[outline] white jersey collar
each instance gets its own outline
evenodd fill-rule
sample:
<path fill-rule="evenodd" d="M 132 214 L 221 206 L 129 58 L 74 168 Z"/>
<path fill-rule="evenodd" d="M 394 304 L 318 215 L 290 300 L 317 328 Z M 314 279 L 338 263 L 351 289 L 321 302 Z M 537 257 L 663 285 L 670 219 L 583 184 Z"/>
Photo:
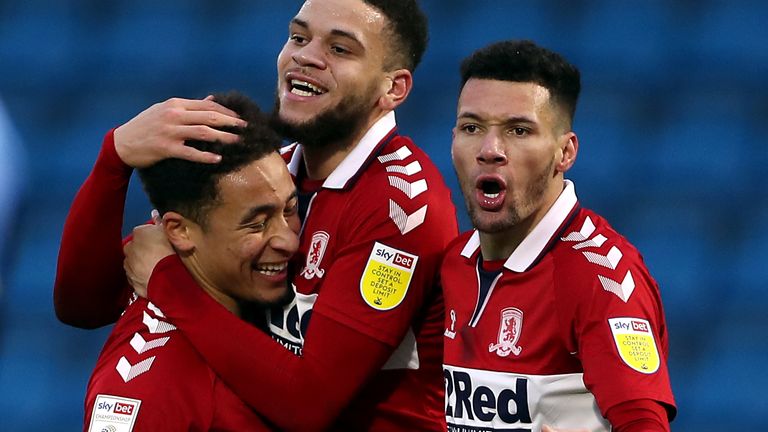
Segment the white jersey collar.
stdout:
<path fill-rule="evenodd" d="M 539 256 L 577 204 L 577 199 L 573 182 L 565 179 L 565 186 L 558 198 L 542 219 L 524 239 L 508 258 L 503 267 L 516 272 L 525 272 Z M 464 257 L 469 258 L 479 249 L 480 245 L 479 231 L 475 230 L 473 234 L 467 242 L 461 253 Z"/>
<path fill-rule="evenodd" d="M 393 110 L 374 123 L 359 142 L 326 179 L 323 184 L 323 188 L 336 189 L 341 189 L 345 188 L 350 180 L 357 175 L 365 163 L 382 140 L 389 135 L 396 126 L 395 114 Z M 295 149 L 288 164 L 289 171 L 293 176 L 297 176 L 302 165 L 303 151 L 303 146 L 299 143 L 294 143 Z"/>

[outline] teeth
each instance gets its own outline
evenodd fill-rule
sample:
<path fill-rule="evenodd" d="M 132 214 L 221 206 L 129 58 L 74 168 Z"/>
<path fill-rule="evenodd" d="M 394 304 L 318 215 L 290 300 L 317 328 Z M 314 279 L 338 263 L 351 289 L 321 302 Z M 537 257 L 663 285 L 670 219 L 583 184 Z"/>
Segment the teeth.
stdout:
<path fill-rule="evenodd" d="M 301 90 L 297 88 L 292 88 L 291 91 L 291 93 L 301 96 L 307 97 L 312 96 L 316 95 L 315 94 L 311 92 Z"/>
<path fill-rule="evenodd" d="M 253 267 L 256 271 L 265 275 L 270 276 L 277 274 L 283 271 L 287 268 L 287 263 L 280 264 L 262 264 Z"/>
<path fill-rule="evenodd" d="M 498 197 L 501 194 L 497 193 L 484 193 L 483 195 L 488 198 L 494 199 Z"/>
<path fill-rule="evenodd" d="M 311 83 L 302 80 L 293 79 L 291 82 L 292 89 L 291 90 L 292 93 L 303 96 L 310 96 L 323 94 L 327 91 Z M 305 90 L 297 87 L 303 87 L 309 90 Z"/>

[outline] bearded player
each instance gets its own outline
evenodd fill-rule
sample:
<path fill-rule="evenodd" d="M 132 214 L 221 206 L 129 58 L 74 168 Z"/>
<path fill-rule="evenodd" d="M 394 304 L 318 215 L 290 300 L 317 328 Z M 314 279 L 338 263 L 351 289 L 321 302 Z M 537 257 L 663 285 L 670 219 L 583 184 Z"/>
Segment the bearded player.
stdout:
<path fill-rule="evenodd" d="M 426 19 L 414 0 L 308 0 L 290 23 L 288 39 L 278 59 L 278 97 L 277 124 L 282 132 L 299 143 L 286 149 L 285 157 L 299 189 L 304 218 L 295 279 L 295 302 L 269 316 L 271 339 L 227 312 L 192 284 L 158 284 L 157 254 L 148 253 L 136 238 L 129 262 L 133 282 L 145 283 L 151 273 L 149 296 L 185 335 L 222 379 L 248 404 L 283 430 L 444 430 L 443 389 L 441 369 L 443 304 L 436 277 L 443 249 L 458 231 L 449 191 L 436 167 L 412 141 L 398 133 L 394 110 L 406 100 L 413 86 L 413 74 L 427 43 Z M 57 313 L 67 323 L 89 326 L 108 324 L 123 307 L 125 280 L 119 248 L 103 256 L 93 253 L 93 242 L 103 238 L 118 246 L 124 190 L 131 169 L 171 155 L 216 163 L 216 155 L 179 148 L 178 139 L 200 134 L 229 139 L 210 126 L 239 123 L 237 118 L 208 101 L 174 100 L 151 108 L 108 135 L 104 146 L 113 146 L 126 167 L 89 179 L 90 192 L 79 195 L 66 222 L 55 293 Z M 96 208 L 103 214 L 103 224 L 92 223 Z M 301 407 L 299 416 L 290 407 Z"/>

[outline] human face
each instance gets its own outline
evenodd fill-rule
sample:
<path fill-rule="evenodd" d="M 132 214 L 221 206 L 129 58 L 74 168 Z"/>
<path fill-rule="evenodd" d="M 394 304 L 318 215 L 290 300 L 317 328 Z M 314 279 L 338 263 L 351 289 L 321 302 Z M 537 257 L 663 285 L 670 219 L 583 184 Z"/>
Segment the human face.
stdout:
<path fill-rule="evenodd" d="M 216 299 L 231 310 L 237 310 L 237 304 L 241 301 L 258 303 L 264 305 L 279 303 L 287 294 L 288 261 L 297 249 L 300 224 L 297 212 L 298 204 L 294 184 L 281 157 L 275 152 L 249 164 L 240 170 L 223 176 L 218 183 L 218 197 L 214 207 L 208 213 L 205 228 L 193 223 L 189 234 L 195 246 L 188 260 L 206 290 Z"/>
<path fill-rule="evenodd" d="M 342 111 L 343 116 L 353 114 L 363 118 L 359 122 L 364 123 L 376 117 L 377 100 L 386 92 L 387 77 L 384 70 L 385 47 L 383 34 L 387 19 L 381 12 L 359 0 L 307 0 L 289 25 L 289 37 L 278 58 L 278 86 L 277 90 L 278 114 L 280 121 L 294 127 L 308 125 L 325 114 Z"/>
<path fill-rule="evenodd" d="M 484 79 L 470 79 L 461 91 L 457 113 L 457 120 L 453 133 L 452 158 L 473 225 L 482 233 L 507 233 L 518 230 L 529 231 L 543 216 L 559 195 L 563 187 L 562 170 L 567 168 L 562 162 L 564 148 L 573 134 L 564 130 L 547 89 L 537 84 Z"/>

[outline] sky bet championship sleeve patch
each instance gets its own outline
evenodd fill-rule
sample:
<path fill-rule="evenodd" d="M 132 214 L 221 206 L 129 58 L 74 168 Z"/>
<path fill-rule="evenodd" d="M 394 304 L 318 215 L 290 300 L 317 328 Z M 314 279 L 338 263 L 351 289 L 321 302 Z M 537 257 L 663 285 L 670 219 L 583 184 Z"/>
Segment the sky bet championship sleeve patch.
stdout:
<path fill-rule="evenodd" d="M 654 373 L 658 370 L 660 363 L 660 358 L 653 334 L 649 323 L 647 320 L 636 318 L 625 317 L 623 318 L 613 318 L 608 320 L 618 351 L 622 360 L 633 369 L 644 374 L 650 374 Z"/>
<path fill-rule="evenodd" d="M 140 400 L 124 398 L 115 396 L 99 394 L 96 398 L 93 407 L 92 415 L 88 432 L 100 432 L 104 431 L 113 432 L 132 432 L 138 413 L 141 402 Z"/>
<path fill-rule="evenodd" d="M 368 305 L 377 310 L 385 311 L 397 307 L 403 300 L 407 292 L 419 257 L 376 242 L 370 255 L 361 279 L 360 286 L 362 297 Z"/>

